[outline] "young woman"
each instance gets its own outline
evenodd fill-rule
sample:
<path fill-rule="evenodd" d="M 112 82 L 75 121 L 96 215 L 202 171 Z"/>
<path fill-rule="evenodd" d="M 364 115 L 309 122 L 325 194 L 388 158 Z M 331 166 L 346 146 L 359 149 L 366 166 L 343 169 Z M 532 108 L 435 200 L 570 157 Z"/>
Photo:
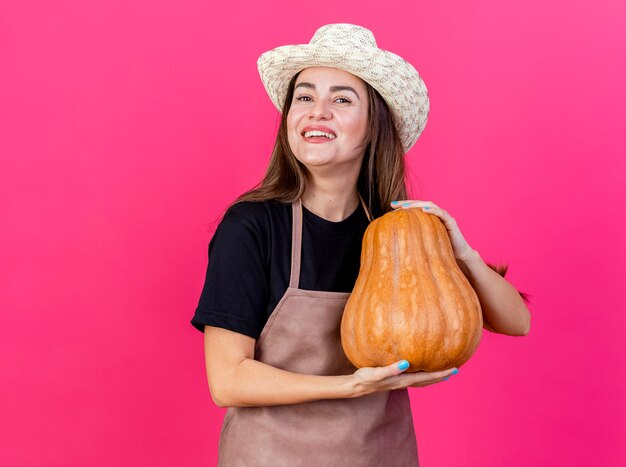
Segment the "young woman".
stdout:
<path fill-rule="evenodd" d="M 504 333 L 525 335 L 530 320 L 518 292 L 496 272 L 480 263 L 480 257 L 464 240 L 452 218 L 433 203 L 407 200 L 403 156 L 418 138 L 427 121 L 429 105 L 426 87 L 415 69 L 401 57 L 378 48 L 371 31 L 353 24 L 330 24 L 319 29 L 309 44 L 283 46 L 262 54 L 257 65 L 269 96 L 283 114 L 270 164 L 260 187 L 243 194 L 228 208 L 209 245 L 209 262 L 205 284 L 192 324 L 205 334 L 206 368 L 211 395 L 218 406 L 228 407 L 219 441 L 219 466 L 418 466 L 418 454 L 407 388 L 427 386 L 448 378 L 456 369 L 434 372 L 403 373 L 409 362 L 401 361 L 385 367 L 355 369 L 342 351 L 339 330 L 342 312 L 358 275 L 362 236 L 370 221 L 395 208 L 428 207 L 446 223 L 457 259 L 474 278 L 480 299 L 486 298 L 485 327 Z M 492 305 L 495 295 L 507 308 L 507 316 Z"/>

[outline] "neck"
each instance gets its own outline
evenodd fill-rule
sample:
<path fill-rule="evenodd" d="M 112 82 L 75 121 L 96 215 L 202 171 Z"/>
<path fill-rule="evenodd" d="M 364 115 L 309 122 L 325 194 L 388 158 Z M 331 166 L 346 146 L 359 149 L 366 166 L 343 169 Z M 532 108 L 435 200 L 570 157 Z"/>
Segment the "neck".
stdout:
<path fill-rule="evenodd" d="M 357 209 L 360 202 L 356 186 L 349 185 L 343 186 L 332 183 L 310 183 L 302 197 L 302 203 L 307 209 L 320 217 L 333 222 L 338 222 L 344 220 L 349 216 Z"/>

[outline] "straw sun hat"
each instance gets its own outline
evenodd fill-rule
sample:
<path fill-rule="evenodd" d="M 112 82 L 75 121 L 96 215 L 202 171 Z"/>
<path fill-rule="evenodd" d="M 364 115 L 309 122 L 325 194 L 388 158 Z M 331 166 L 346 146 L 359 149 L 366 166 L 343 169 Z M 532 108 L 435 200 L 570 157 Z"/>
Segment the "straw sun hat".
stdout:
<path fill-rule="evenodd" d="M 415 144 L 427 121 L 429 110 L 429 100 L 427 88 L 415 68 L 405 60 L 397 55 L 379 48 L 371 31 L 361 26 L 350 24 L 328 24 L 318 29 L 308 44 L 288 45 L 275 48 L 262 54 L 258 59 L 257 64 L 261 79 L 270 98 L 279 111 L 282 111 L 290 80 L 295 74 L 308 67 L 321 66 L 335 67 L 349 72 L 362 79 L 376 89 L 390 107 L 395 125 L 403 145 L 405 153 Z"/>

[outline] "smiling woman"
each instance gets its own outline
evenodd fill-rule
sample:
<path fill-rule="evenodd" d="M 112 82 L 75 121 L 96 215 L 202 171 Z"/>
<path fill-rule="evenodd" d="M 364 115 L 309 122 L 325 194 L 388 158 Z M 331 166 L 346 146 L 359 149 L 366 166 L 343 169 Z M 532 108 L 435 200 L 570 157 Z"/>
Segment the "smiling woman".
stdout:
<path fill-rule="evenodd" d="M 407 199 L 404 156 L 421 134 L 428 118 L 429 104 L 427 89 L 415 68 L 401 57 L 379 48 L 370 30 L 351 24 L 330 24 L 319 29 L 308 44 L 282 46 L 262 54 L 258 61 L 259 73 L 270 98 L 282 115 L 270 162 L 261 184 L 238 197 L 228 208 L 209 245 L 209 261 L 205 283 L 192 324 L 204 334 L 207 379 L 214 403 L 228 408 L 219 440 L 219 466 L 327 466 L 344 465 L 377 466 L 393 452 L 393 466 L 418 466 L 418 451 L 407 388 L 437 384 L 456 372 L 455 368 L 434 372 L 402 373 L 410 366 L 403 360 L 387 366 L 356 369 L 343 352 L 339 331 L 343 312 L 359 272 L 363 234 L 372 220 L 392 210 L 392 201 Z"/>

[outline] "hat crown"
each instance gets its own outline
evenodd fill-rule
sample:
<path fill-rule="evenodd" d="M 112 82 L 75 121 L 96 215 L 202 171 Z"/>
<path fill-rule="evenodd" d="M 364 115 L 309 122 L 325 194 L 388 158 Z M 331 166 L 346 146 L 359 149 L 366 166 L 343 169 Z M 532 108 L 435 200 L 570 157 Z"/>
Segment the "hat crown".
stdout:
<path fill-rule="evenodd" d="M 343 23 L 325 25 L 319 28 L 311 39 L 310 44 L 325 45 L 335 47 L 339 44 L 344 46 L 349 45 L 356 45 L 377 48 L 377 44 L 373 34 L 371 31 L 361 26 Z"/>

